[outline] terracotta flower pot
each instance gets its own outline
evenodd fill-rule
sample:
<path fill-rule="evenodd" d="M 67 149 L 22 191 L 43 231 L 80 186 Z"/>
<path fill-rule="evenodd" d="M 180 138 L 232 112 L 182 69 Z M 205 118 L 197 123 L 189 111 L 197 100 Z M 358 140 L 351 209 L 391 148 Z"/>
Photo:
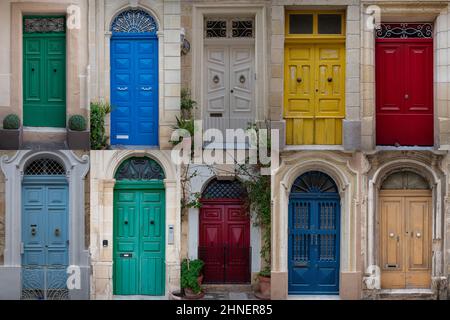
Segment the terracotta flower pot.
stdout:
<path fill-rule="evenodd" d="M 271 294 L 271 279 L 272 278 L 259 275 L 258 277 L 259 279 L 259 289 L 261 297 L 262 298 L 269 299 Z"/>

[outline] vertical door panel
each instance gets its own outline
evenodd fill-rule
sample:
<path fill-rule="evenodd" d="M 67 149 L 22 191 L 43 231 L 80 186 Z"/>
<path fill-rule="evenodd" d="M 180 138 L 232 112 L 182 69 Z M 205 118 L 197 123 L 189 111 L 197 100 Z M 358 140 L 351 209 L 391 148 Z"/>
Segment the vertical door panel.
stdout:
<path fill-rule="evenodd" d="M 246 129 L 249 125 L 255 121 L 254 94 L 254 47 L 231 47 L 230 50 L 230 106 L 230 129 Z"/>
<path fill-rule="evenodd" d="M 65 281 L 66 273 L 65 266 L 69 265 L 68 252 L 68 189 L 66 185 L 46 185 L 23 185 L 22 190 L 22 240 L 23 244 L 22 267 L 24 268 L 22 282 L 23 289 L 45 290 L 53 288 L 61 289 L 65 287 Z M 56 269 L 53 267 L 61 267 Z"/>
<path fill-rule="evenodd" d="M 339 292 L 339 267 L 340 263 L 339 256 L 339 202 L 336 197 L 325 200 L 310 194 L 305 200 L 298 197 L 291 198 L 289 202 L 289 273 L 288 277 L 289 281 L 289 287 L 288 289 L 290 293 L 333 294 Z"/>
<path fill-rule="evenodd" d="M 406 40 L 395 42 L 383 42 L 379 40 L 376 45 L 376 125 L 377 145 L 392 145 L 397 144 L 407 146 L 413 145 L 426 146 L 433 145 L 433 44 L 429 41 L 420 41 L 410 42 Z"/>
<path fill-rule="evenodd" d="M 217 204 L 209 203 L 203 204 L 200 213 L 199 253 L 204 259 L 205 265 L 204 270 L 205 282 L 214 283 L 246 283 L 250 281 L 250 226 L 249 217 L 243 211 L 242 205 L 222 203 L 217 199 Z"/>
<path fill-rule="evenodd" d="M 431 254 L 430 250 L 431 246 L 430 225 L 430 209 L 431 204 L 429 198 L 421 198 L 411 198 L 406 200 L 406 210 L 405 214 L 407 235 L 406 244 L 407 249 L 406 266 L 407 270 L 406 277 L 406 287 L 419 288 L 426 288 L 430 286 L 431 282 L 430 274 L 431 264 Z"/>
<path fill-rule="evenodd" d="M 24 45 L 23 58 L 23 113 L 25 126 L 48 127 L 66 127 L 66 80 L 65 61 L 66 57 L 65 48 L 65 36 L 44 35 L 40 36 L 30 36 L 24 35 L 23 41 Z"/>
<path fill-rule="evenodd" d="M 230 102 L 230 87 L 229 72 L 230 68 L 229 47 L 224 47 L 208 46 L 205 48 L 206 66 L 206 108 L 204 112 L 204 117 L 203 129 L 205 130 L 213 128 L 223 131 L 231 126 L 229 122 L 230 116 L 229 108 Z"/>
<path fill-rule="evenodd" d="M 285 94 L 284 117 L 286 121 L 286 144 L 342 144 L 342 120 L 345 116 L 345 47 L 341 44 L 334 45 L 326 44 L 295 44 L 286 46 L 285 52 Z"/>
<path fill-rule="evenodd" d="M 284 116 L 286 120 L 286 140 L 288 144 L 314 144 L 314 92 L 315 85 L 314 66 L 314 46 L 309 45 L 286 46 L 285 61 L 287 65 L 285 69 L 285 97 Z"/>
<path fill-rule="evenodd" d="M 164 230 L 165 226 L 164 213 L 165 198 L 163 190 L 115 190 L 114 197 L 114 293 L 118 295 L 164 295 L 165 271 L 165 241 Z"/>
<path fill-rule="evenodd" d="M 113 107 L 113 111 L 111 117 L 111 140 L 112 144 L 140 145 L 158 145 L 158 43 L 157 39 L 145 39 L 141 40 L 131 39 L 112 39 L 111 44 L 111 98 Z"/>

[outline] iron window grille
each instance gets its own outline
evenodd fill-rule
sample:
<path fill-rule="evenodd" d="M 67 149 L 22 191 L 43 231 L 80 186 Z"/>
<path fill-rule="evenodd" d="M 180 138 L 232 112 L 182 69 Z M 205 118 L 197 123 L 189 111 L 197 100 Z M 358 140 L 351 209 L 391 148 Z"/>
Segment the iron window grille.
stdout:
<path fill-rule="evenodd" d="M 44 158 L 45 159 L 40 159 L 32 161 L 26 168 L 24 174 L 29 176 L 48 175 L 64 175 L 65 171 L 64 167 L 58 162 L 52 159 L 48 159 Z"/>
<path fill-rule="evenodd" d="M 208 184 L 203 192 L 202 197 L 205 199 L 243 199 L 247 197 L 247 192 L 245 188 L 240 181 L 236 180 L 228 181 L 230 180 L 220 180 L 214 179 Z"/>
<path fill-rule="evenodd" d="M 155 20 L 150 14 L 143 10 L 139 9 L 130 9 L 119 14 L 113 21 L 111 31 L 114 33 L 151 33 L 156 34 L 157 30 L 157 25 Z"/>
<path fill-rule="evenodd" d="M 338 189 L 331 177 L 324 173 L 317 171 L 312 171 L 304 174 L 297 178 L 294 183 L 291 189 L 291 193 L 337 193 Z"/>
<path fill-rule="evenodd" d="M 230 19 L 218 18 L 209 18 L 205 20 L 205 38 L 254 38 L 254 18 L 234 18 Z"/>
<path fill-rule="evenodd" d="M 165 175 L 163 170 L 161 166 L 154 160 L 146 157 L 133 157 L 124 161 L 119 167 L 115 175 L 115 180 L 161 180 L 165 179 Z"/>
<path fill-rule="evenodd" d="M 25 17 L 23 22 L 24 26 L 24 33 L 65 33 L 65 17 Z"/>
<path fill-rule="evenodd" d="M 401 39 L 410 38 L 414 38 L 433 39 L 433 27 L 431 23 L 382 23 L 376 31 L 376 37 L 380 39 L 401 38 Z"/>

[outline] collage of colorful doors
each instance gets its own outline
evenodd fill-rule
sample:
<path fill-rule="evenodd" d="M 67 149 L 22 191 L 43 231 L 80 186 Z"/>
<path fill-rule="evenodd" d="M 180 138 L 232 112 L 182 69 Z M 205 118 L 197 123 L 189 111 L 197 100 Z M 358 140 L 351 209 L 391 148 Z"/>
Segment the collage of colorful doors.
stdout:
<path fill-rule="evenodd" d="M 368 299 L 450 299 L 450 0 L 314 0 L 0 0 L 0 257 L 0 300 L 116 300 L 139 299 L 203 300 Z"/>

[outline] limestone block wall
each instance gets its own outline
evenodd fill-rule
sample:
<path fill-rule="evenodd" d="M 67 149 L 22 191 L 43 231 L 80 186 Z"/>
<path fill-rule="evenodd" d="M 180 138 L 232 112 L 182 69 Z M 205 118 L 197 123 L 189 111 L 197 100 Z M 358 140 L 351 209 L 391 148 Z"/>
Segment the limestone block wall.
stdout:
<path fill-rule="evenodd" d="M 5 195 L 5 177 L 2 171 L 0 169 L 0 265 L 2 265 L 4 261 L 4 257 L 3 253 L 5 246 L 5 200 L 6 202 Z M 12 151 L 0 151 L 0 158 L 3 156 L 7 156 L 9 157 L 11 156 L 16 152 Z"/>
<path fill-rule="evenodd" d="M 181 79 L 180 60 L 180 15 L 181 11 L 180 0 L 89 0 L 89 33 L 88 38 L 90 74 L 89 88 L 90 94 L 90 100 L 111 101 L 110 94 L 110 39 L 112 34 L 110 29 L 113 19 L 122 11 L 132 8 L 140 8 L 150 13 L 155 19 L 158 25 L 159 53 L 159 143 L 160 149 L 167 149 L 172 146 L 169 142 L 173 125 L 176 123 L 175 117 L 180 113 L 180 83 Z M 108 116 L 107 121 L 107 135 L 110 135 L 110 120 Z"/>
<path fill-rule="evenodd" d="M 2 45 L 0 49 L 0 91 L 0 124 L 7 114 L 16 113 L 22 118 L 22 109 L 23 105 L 22 90 L 22 18 L 24 14 L 42 15 L 57 14 L 69 16 L 67 8 L 73 4 L 79 7 L 79 13 L 80 29 L 66 29 L 66 78 L 66 108 L 67 120 L 70 115 L 80 114 L 89 119 L 88 88 L 87 84 L 89 68 L 88 63 L 87 28 L 87 10 L 90 0 L 32 0 L 28 1 L 6 0 L 0 2 L 0 39 L 2 39 Z"/>

